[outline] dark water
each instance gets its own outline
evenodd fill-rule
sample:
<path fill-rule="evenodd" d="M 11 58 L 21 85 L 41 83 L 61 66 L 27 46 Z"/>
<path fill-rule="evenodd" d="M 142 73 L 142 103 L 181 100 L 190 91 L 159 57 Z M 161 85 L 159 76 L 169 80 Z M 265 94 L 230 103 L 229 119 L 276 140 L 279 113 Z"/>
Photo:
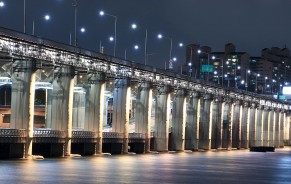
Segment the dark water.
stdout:
<path fill-rule="evenodd" d="M 136 155 L 110 156 L 73 158 L 49 159 L 41 160 L 18 160 L 0 161 L 0 184 L 29 184 L 39 183 L 44 184 L 48 183 L 52 184 L 67 183 L 164 183 L 202 183 L 208 184 L 213 183 L 217 184 L 232 183 L 272 183 L 276 184 L 281 183 L 291 184 L 291 148 L 284 149 L 278 149 L 274 152 L 263 153 L 253 152 L 246 150 L 240 151 L 236 150 L 232 151 L 180 153 L 171 154 L 171 153 L 156 154 Z"/>

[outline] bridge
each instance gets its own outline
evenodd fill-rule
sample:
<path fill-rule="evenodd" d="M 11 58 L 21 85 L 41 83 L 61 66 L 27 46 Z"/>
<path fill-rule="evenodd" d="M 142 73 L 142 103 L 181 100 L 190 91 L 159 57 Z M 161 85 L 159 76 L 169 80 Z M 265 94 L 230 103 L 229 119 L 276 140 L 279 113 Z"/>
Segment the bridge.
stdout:
<path fill-rule="evenodd" d="M 11 158 L 27 158 L 33 155 L 41 155 L 49 157 L 66 156 L 73 154 L 89 155 L 100 154 L 105 152 L 127 154 L 128 152 L 145 153 L 152 151 L 164 152 L 171 151 L 225 149 L 246 149 L 257 146 L 283 147 L 290 144 L 290 117 L 291 104 L 261 95 L 236 89 L 227 88 L 173 72 L 129 61 L 36 37 L 3 28 L 0 28 L 0 61 L 1 69 L 0 87 L 11 85 L 11 93 L 10 106 L 6 104 L 6 90 L 5 94 L 5 107 L 2 114 L 2 118 L 10 115 L 9 126 L 0 128 L 0 157 Z M 37 89 L 44 89 L 44 102 L 41 107 L 35 105 Z M 36 119 L 36 113 L 44 118 L 41 126 L 37 126 Z M 109 131 L 104 131 L 103 125 L 107 123 L 110 118 Z M 134 127 L 131 131 L 130 125 Z"/>

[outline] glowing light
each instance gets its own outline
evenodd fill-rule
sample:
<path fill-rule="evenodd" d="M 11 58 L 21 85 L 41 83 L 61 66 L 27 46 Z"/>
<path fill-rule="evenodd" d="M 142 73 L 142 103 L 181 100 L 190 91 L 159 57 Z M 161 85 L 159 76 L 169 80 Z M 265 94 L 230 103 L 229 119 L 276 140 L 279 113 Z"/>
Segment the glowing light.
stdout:
<path fill-rule="evenodd" d="M 132 29 L 136 29 L 137 27 L 137 25 L 133 23 L 132 26 L 131 24 Z"/>
<path fill-rule="evenodd" d="M 158 34 L 158 38 L 161 39 L 163 37 L 162 34 Z"/>
<path fill-rule="evenodd" d="M 103 16 L 105 14 L 104 11 L 100 11 L 99 14 L 101 16 Z"/>

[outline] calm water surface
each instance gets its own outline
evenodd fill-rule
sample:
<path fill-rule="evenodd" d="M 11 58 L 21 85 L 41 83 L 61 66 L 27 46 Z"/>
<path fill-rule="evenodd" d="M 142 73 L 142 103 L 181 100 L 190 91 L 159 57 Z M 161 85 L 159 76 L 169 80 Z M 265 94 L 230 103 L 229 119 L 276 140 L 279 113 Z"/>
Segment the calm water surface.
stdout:
<path fill-rule="evenodd" d="M 0 161 L 0 184 L 34 184 L 39 183 L 44 184 L 48 183 L 52 184 L 67 183 L 135 183 L 204 183 L 208 184 L 213 183 L 217 184 L 232 183 L 270 183 L 274 184 L 285 183 L 291 184 L 291 148 L 278 149 L 273 153 L 262 153 L 237 150 L 232 151 L 179 153 L 171 154 L 167 153 L 159 154 L 133 155 L 92 157 L 70 158 L 35 160 L 18 160 Z"/>

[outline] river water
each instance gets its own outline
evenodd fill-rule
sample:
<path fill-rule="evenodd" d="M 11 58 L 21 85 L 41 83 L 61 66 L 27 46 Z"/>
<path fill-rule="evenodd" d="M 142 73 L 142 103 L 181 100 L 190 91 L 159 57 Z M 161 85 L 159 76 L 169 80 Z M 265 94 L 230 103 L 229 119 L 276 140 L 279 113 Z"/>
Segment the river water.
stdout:
<path fill-rule="evenodd" d="M 291 148 L 277 149 L 276 152 L 271 152 L 263 153 L 244 150 L 196 152 L 188 153 L 170 153 L 154 154 L 132 155 L 104 156 L 73 158 L 66 158 L 35 160 L 0 160 L 0 184 L 52 184 L 75 183 L 85 184 L 88 183 L 106 183 L 110 184 L 119 183 L 131 183 L 135 184 L 150 183 L 197 183 L 206 184 L 251 183 L 260 184 L 258 183 L 268 184 L 291 183 Z"/>

